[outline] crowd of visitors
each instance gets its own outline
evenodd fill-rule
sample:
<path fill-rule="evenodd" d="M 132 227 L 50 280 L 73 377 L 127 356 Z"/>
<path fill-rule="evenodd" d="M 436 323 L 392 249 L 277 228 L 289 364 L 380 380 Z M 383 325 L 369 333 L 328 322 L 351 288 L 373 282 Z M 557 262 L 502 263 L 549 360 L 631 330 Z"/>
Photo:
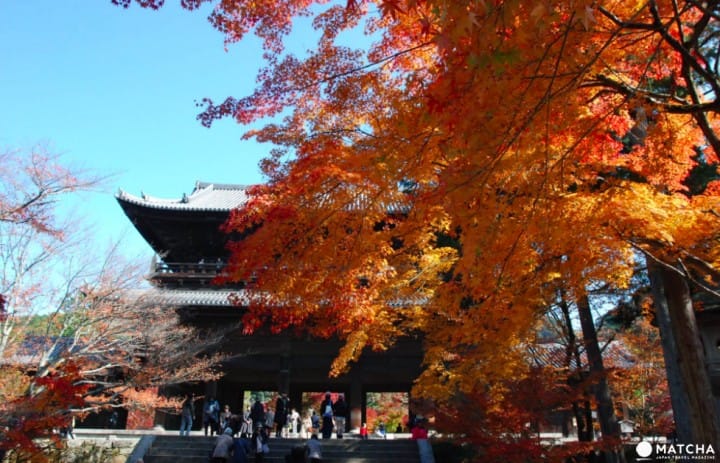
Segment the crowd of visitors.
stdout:
<path fill-rule="evenodd" d="M 265 455 L 269 453 L 269 437 L 266 426 L 263 426 L 258 429 L 249 437 L 247 433 L 243 433 L 238 437 L 233 437 L 233 430 L 228 427 L 216 439 L 210 455 L 210 463 L 248 463 L 252 454 L 256 463 L 263 463 Z"/>
<path fill-rule="evenodd" d="M 290 437 L 307 439 L 304 445 L 293 448 L 291 453 L 285 457 L 287 463 L 319 463 L 322 459 L 322 448 L 319 436 L 325 439 L 331 438 L 334 432 L 337 439 L 343 438 L 350 409 L 341 393 L 334 402 L 330 392 L 326 392 L 318 410 L 311 409 L 304 418 L 296 407 L 292 407 L 287 394 L 281 393 L 274 402 L 274 410 L 269 403 L 263 404 L 258 396 L 242 413 L 233 413 L 229 405 L 222 407 L 215 397 L 207 397 L 203 404 L 202 427 L 206 436 L 218 435 L 210 457 L 211 463 L 247 463 L 253 455 L 255 463 L 262 463 L 269 452 L 270 436 L 277 438 Z M 193 425 L 196 397 L 192 395 L 187 397 L 182 405 L 180 435 L 189 435 Z M 408 425 L 412 439 L 427 439 L 428 433 L 424 418 L 410 414 Z M 384 423 L 378 422 L 373 430 L 379 438 L 386 438 L 387 432 Z M 361 439 L 369 439 L 368 425 L 363 422 L 359 434 Z M 402 426 L 398 426 L 397 432 L 402 431 Z"/>
<path fill-rule="evenodd" d="M 244 434 L 250 435 L 260 428 L 266 429 L 269 434 L 277 438 L 285 437 L 308 438 L 317 433 L 326 439 L 331 437 L 334 431 L 337 438 L 341 439 L 346 429 L 348 414 L 348 408 L 343 396 L 339 395 L 334 403 L 331 398 L 331 393 L 327 392 L 320 406 L 321 413 L 313 409 L 309 410 L 306 416 L 302 416 L 297 407 L 292 407 L 287 394 L 283 393 L 278 396 L 272 408 L 269 403 L 263 404 L 258 396 L 243 413 L 233 413 L 229 405 L 221 406 L 217 398 L 209 396 L 204 401 L 202 411 L 202 428 L 206 436 L 221 436 L 228 427 L 232 432 L 232 437 Z M 194 423 L 196 404 L 199 398 L 194 395 L 188 395 L 183 402 L 180 414 L 180 436 L 189 435 Z"/>
<path fill-rule="evenodd" d="M 270 438 L 269 431 L 271 426 L 263 425 L 255 430 L 250 437 L 244 432 L 238 437 L 234 437 L 232 428 L 226 428 L 216 439 L 210 455 L 210 463 L 249 463 L 251 455 L 254 455 L 254 463 L 263 463 L 270 450 L 269 444 Z M 320 463 L 322 458 L 322 452 L 320 443 L 316 434 L 313 434 L 304 446 L 293 448 L 293 452 L 285 458 L 288 463 Z"/>

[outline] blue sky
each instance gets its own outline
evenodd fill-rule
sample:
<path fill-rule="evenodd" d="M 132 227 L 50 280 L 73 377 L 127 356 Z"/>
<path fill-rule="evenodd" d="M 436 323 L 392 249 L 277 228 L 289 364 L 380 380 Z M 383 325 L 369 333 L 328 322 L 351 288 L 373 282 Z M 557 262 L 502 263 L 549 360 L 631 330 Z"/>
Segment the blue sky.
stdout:
<path fill-rule="evenodd" d="M 222 35 L 211 27 L 206 18 L 208 10 L 189 12 L 180 9 L 177 1 L 168 1 L 166 7 L 158 11 L 144 10 L 134 6 L 127 10 L 112 5 L 110 0 L 1 0 L 0 5 L 0 96 L 4 109 L 0 114 L 0 148 L 22 148 L 44 143 L 71 165 L 111 177 L 104 192 L 84 196 L 81 213 L 94 224 L 98 241 L 107 242 L 122 235 L 129 255 L 151 255 L 151 251 L 132 227 L 113 197 L 119 188 L 134 194 L 146 193 L 153 196 L 176 198 L 190 192 L 196 180 L 227 183 L 256 183 L 262 181 L 257 162 L 270 151 L 270 146 L 239 140 L 245 129 L 229 119 L 206 129 L 195 118 L 198 112 L 195 101 L 207 96 L 219 101 L 228 96 L 244 96 L 253 90 L 261 53 L 259 41 L 250 38 L 225 50 Z M 297 46 L 307 50 L 313 43 L 301 37 Z"/>

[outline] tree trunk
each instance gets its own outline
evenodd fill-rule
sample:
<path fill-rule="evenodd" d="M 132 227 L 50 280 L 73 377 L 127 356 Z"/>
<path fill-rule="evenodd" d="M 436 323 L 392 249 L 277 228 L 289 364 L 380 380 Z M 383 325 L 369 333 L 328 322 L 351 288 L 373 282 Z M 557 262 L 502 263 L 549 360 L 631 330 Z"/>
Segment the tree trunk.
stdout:
<path fill-rule="evenodd" d="M 679 442 L 685 444 L 711 444 L 717 449 L 720 445 L 720 430 L 700 335 L 695 317 L 689 288 L 685 279 L 671 268 L 648 262 L 656 310 L 661 314 L 658 318 L 661 335 L 671 396 L 678 393 L 678 397 L 671 397 Z M 667 320 L 661 320 L 664 316 L 667 309 Z"/>
<path fill-rule="evenodd" d="M 679 442 L 688 443 L 692 441 L 691 423 L 689 413 L 690 408 L 687 393 L 679 368 L 678 352 L 673 331 L 664 288 L 663 278 L 659 265 L 648 259 L 647 267 L 653 295 L 656 320 L 660 334 L 664 360 L 674 419 L 676 436 Z"/>
<path fill-rule="evenodd" d="M 577 302 L 580 321 L 591 374 L 598 377 L 598 381 L 595 387 L 595 393 L 597 404 L 598 419 L 603 438 L 613 438 L 620 442 L 620 431 L 618 421 L 615 414 L 612 400 L 595 327 L 587 295 L 583 295 Z M 606 462 L 611 463 L 622 461 L 622 452 L 605 452 Z"/>
<path fill-rule="evenodd" d="M 569 384 L 574 388 L 581 387 L 583 381 L 582 364 L 581 357 L 574 330 L 569 306 L 566 299 L 564 290 L 558 290 L 559 306 L 562 312 L 567 331 L 567 340 L 565 364 L 569 371 L 574 372 L 568 380 Z M 588 400 L 583 401 L 582 408 L 579 401 L 575 400 L 572 405 L 572 412 L 576 421 L 578 441 L 587 442 L 593 441 L 594 433 L 592 425 L 592 414 L 590 404 Z M 587 391 L 583 390 L 583 395 L 587 396 Z"/>

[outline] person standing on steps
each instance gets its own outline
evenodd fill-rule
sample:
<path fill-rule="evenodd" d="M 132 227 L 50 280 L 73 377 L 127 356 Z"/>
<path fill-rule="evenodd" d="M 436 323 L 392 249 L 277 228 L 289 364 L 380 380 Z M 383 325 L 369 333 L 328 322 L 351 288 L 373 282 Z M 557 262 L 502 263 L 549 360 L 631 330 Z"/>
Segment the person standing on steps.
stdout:
<path fill-rule="evenodd" d="M 219 429 L 224 430 L 229 427 L 232 428 L 231 424 L 232 414 L 231 410 L 229 405 L 225 405 L 224 409 L 220 412 L 219 417 Z"/>
<path fill-rule="evenodd" d="M 329 439 L 331 436 L 334 424 L 333 417 L 333 403 L 331 399 L 331 394 L 328 390 L 325 395 L 325 399 L 322 401 L 321 406 L 322 422 L 321 431 L 323 439 Z"/>
<path fill-rule="evenodd" d="M 289 434 L 290 437 L 298 437 L 300 433 L 301 423 L 300 414 L 295 408 L 291 408 L 289 415 L 288 423 L 290 431 Z"/>
<path fill-rule="evenodd" d="M 262 403 L 258 397 L 253 405 L 251 409 L 250 417 L 252 422 L 252 431 L 254 432 L 256 431 L 265 424 L 265 409 Z"/>
<path fill-rule="evenodd" d="M 345 403 L 343 394 L 340 394 L 337 400 L 333 406 L 333 410 L 334 420 L 337 438 L 342 440 L 345 429 L 346 423 L 346 419 L 348 411 L 347 404 Z"/>
<path fill-rule="evenodd" d="M 210 436 L 216 434 L 220 434 L 219 423 L 220 404 L 214 397 L 209 397 L 204 407 L 203 422 L 204 429 L 206 437 L 208 434 L 208 427 L 210 430 Z"/>
<path fill-rule="evenodd" d="M 268 433 L 270 436 L 273 432 L 275 420 L 274 419 L 275 413 L 272 407 L 269 406 L 269 404 L 266 404 L 266 409 L 264 421 L 265 425 L 268 429 Z"/>
<path fill-rule="evenodd" d="M 320 416 L 318 415 L 314 409 L 311 412 L 310 421 L 311 425 L 310 427 L 310 431 L 311 435 L 320 432 Z"/>
<path fill-rule="evenodd" d="M 181 417 L 180 436 L 189 436 L 192 428 L 195 413 L 194 400 L 194 395 L 188 395 L 183 403 L 181 411 Z"/>
<path fill-rule="evenodd" d="M 381 421 L 379 423 L 375 432 L 378 436 L 384 439 L 388 438 L 387 437 L 385 424 Z"/>
<path fill-rule="evenodd" d="M 289 406 L 289 400 L 286 393 L 284 392 L 277 398 L 275 410 L 274 420 L 276 427 L 275 437 L 278 438 L 283 437 L 283 430 L 286 425 L 288 420 Z"/>
<path fill-rule="evenodd" d="M 242 421 L 239 432 L 241 435 L 244 434 L 251 435 L 253 430 L 252 426 L 251 407 L 248 406 L 242 417 Z"/>

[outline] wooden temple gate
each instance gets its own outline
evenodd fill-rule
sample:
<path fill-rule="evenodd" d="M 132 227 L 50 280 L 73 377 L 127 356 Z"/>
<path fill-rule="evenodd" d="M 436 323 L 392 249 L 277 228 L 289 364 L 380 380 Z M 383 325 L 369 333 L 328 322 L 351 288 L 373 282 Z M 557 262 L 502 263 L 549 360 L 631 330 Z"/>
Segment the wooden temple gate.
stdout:
<path fill-rule="evenodd" d="M 232 210 L 247 201 L 244 186 L 211 184 L 198 182 L 192 193 L 177 200 L 158 199 L 143 195 L 139 197 L 120 191 L 116 197 L 128 217 L 156 254 L 150 279 L 154 287 L 147 292 L 160 303 L 178 309 L 187 324 L 225 334 L 220 350 L 231 355 L 224 365 L 224 377 L 217 382 L 187 387 L 170 393 L 192 392 L 202 396 L 214 396 L 238 411 L 242 410 L 244 391 L 269 391 L 286 392 L 292 404 L 301 404 L 303 393 L 329 390 L 344 393 L 350 410 L 349 428 L 358 429 L 366 416 L 365 396 L 369 392 L 410 392 L 413 381 L 419 375 L 423 352 L 421 340 L 416 338 L 401 339 L 393 348 L 383 352 L 364 352 L 360 360 L 343 376 L 328 378 L 330 366 L 341 345 L 340 341 L 319 339 L 288 331 L 280 334 L 258 333 L 251 335 L 243 335 L 241 324 L 242 306 L 234 306 L 227 300 L 230 293 L 248 295 L 252 290 L 241 287 L 217 287 L 211 283 L 229 257 L 225 246 L 229 237 L 219 230 Z M 177 417 L 158 413 L 155 422 L 171 429 L 176 428 Z"/>

